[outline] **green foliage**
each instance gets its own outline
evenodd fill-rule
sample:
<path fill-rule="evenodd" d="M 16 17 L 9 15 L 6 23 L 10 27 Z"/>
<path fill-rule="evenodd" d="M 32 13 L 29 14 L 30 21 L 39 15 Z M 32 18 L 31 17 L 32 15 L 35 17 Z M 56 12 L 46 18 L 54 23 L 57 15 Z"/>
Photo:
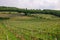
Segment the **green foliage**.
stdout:
<path fill-rule="evenodd" d="M 41 12 L 44 14 L 49 14 L 53 15 L 58 16 L 60 17 L 60 10 L 46 10 L 46 9 Z"/>
<path fill-rule="evenodd" d="M 7 20 L 11 18 L 8 17 L 0 17 L 0 20 Z"/>
<path fill-rule="evenodd" d="M 60 17 L 60 10 L 54 10 L 46 9 L 42 10 L 38 9 L 34 10 L 36 9 L 26 9 L 28 8 L 24 9 L 13 7 L 9 7 L 1 6 L 0 8 L 0 12 L 1 11 L 13 12 L 24 13 L 26 14 L 24 15 L 28 15 L 28 13 L 33 14 L 42 14 L 40 13 L 45 14 L 49 14 L 54 15 Z"/>

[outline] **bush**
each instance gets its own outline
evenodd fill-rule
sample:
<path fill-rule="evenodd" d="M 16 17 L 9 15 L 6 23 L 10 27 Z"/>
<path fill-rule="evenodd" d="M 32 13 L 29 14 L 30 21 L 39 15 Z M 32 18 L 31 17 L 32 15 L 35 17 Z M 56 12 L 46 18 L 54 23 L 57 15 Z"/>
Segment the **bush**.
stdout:
<path fill-rule="evenodd" d="M 4 20 L 11 19 L 9 17 L 0 17 L 0 20 Z"/>

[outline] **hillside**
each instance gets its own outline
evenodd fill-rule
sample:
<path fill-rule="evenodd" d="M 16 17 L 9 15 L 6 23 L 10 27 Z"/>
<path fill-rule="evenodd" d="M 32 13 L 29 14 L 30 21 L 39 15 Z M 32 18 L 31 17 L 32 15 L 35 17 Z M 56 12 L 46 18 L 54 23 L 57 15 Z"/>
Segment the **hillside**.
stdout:
<path fill-rule="evenodd" d="M 16 16 L 9 18 L 11 19 L 8 19 L 4 20 L 6 19 L 1 19 L 0 22 L 0 40 L 60 40 L 60 17 L 54 16 L 55 15 L 45 14 L 32 14 L 29 16 Z"/>

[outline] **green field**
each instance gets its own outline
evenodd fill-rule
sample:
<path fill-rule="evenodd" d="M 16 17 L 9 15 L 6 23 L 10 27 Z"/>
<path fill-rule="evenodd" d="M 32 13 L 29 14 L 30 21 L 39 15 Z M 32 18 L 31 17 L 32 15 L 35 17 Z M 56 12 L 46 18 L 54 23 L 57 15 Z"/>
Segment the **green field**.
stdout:
<path fill-rule="evenodd" d="M 11 18 L 7 20 L 2 20 L 4 19 L 0 20 L 0 40 L 60 40 L 60 17 L 55 16 L 47 14 L 31 14 L 31 16 L 17 16 L 11 17 Z"/>

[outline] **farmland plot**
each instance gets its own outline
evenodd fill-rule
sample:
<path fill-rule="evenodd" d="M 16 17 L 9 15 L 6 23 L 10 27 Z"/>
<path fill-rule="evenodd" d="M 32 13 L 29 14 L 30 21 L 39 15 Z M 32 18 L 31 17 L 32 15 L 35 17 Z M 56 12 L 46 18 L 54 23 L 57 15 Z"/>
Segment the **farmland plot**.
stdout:
<path fill-rule="evenodd" d="M 25 21 L 24 18 L 22 19 L 22 17 L 20 19 L 17 17 L 17 19 L 19 19 L 19 20 L 16 20 L 16 17 L 15 20 L 8 20 L 3 22 L 8 30 L 16 36 L 16 38 L 20 39 L 20 40 L 60 40 L 60 21 L 59 20 L 60 20 L 60 18 L 57 17 L 56 19 L 53 17 L 52 19 L 50 16 L 49 18 L 51 18 L 51 20 L 50 19 L 49 20 L 47 18 L 45 19 L 45 18 L 43 18 L 41 19 L 41 16 L 40 19 L 39 18 L 36 18 L 34 19 L 32 18 L 32 19 L 30 18 L 30 19 L 29 18 L 28 19 L 27 18 L 25 18 Z M 27 19 L 27 20 L 26 19 Z M 31 19 L 31 20 L 30 20 Z M 23 21 L 22 20 L 23 20 Z"/>
<path fill-rule="evenodd" d="M 1 6 L 0 9 L 0 40 L 60 40 L 60 11 L 58 10 L 53 10 L 47 9 L 49 10 L 45 9 L 41 10 L 40 9 L 34 10 L 36 9 L 26 9 L 28 8 L 24 9 L 13 7 L 9 7 Z"/>

